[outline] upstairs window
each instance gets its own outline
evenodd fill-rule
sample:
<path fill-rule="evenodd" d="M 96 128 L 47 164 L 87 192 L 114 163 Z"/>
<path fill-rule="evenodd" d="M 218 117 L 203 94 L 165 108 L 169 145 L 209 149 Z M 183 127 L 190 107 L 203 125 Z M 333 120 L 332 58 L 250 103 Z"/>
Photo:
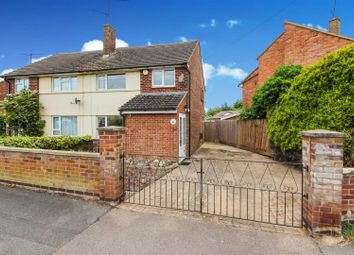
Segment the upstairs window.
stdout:
<path fill-rule="evenodd" d="M 173 70 L 153 70 L 152 73 L 152 86 L 155 87 L 175 87 L 175 71 Z"/>
<path fill-rule="evenodd" d="M 58 77 L 53 79 L 53 91 L 56 92 L 61 92 L 76 91 L 77 89 L 77 78 L 75 77 Z"/>
<path fill-rule="evenodd" d="M 23 90 L 28 90 L 29 88 L 29 79 L 25 78 L 27 79 L 15 79 L 15 93 L 18 93 Z"/>
<path fill-rule="evenodd" d="M 97 81 L 98 85 L 99 86 L 97 86 L 99 90 L 108 90 L 121 89 L 125 89 L 126 87 L 126 83 L 125 74 L 116 74 L 114 75 L 98 75 Z"/>

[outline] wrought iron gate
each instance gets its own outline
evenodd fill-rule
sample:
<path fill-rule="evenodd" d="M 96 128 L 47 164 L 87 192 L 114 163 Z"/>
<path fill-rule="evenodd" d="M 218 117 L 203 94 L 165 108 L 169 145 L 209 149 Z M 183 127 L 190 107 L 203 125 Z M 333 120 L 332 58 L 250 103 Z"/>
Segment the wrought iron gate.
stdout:
<path fill-rule="evenodd" d="M 126 196 L 125 202 L 150 206 L 197 212 L 272 224 L 294 227 L 302 227 L 302 183 L 303 179 L 302 172 L 302 165 L 298 163 L 286 163 L 270 161 L 261 161 L 239 160 L 192 158 L 179 163 L 179 158 L 166 158 L 144 155 L 125 155 L 124 162 L 124 180 Z"/>

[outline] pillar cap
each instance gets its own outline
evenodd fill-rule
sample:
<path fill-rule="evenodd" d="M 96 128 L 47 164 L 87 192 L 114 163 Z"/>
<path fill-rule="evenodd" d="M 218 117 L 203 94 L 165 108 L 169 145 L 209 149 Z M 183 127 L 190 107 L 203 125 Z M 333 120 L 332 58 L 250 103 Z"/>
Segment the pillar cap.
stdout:
<path fill-rule="evenodd" d="M 313 137 L 332 138 L 342 138 L 346 136 L 346 134 L 341 132 L 331 131 L 327 130 L 323 130 L 319 129 L 320 130 L 313 130 L 303 131 L 300 133 L 302 136 Z"/>
<path fill-rule="evenodd" d="M 126 130 L 125 127 L 109 126 L 111 127 L 100 127 L 96 129 L 99 131 L 122 131 Z"/>

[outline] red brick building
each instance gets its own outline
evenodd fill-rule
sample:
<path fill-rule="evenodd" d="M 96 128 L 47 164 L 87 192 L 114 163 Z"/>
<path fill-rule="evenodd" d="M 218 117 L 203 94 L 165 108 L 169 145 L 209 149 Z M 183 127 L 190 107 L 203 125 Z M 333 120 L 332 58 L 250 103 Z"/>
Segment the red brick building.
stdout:
<path fill-rule="evenodd" d="M 0 81 L 0 101 L 4 100 L 8 93 L 8 84 L 4 81 Z"/>
<path fill-rule="evenodd" d="M 329 32 L 286 21 L 284 23 L 284 32 L 274 41 L 273 41 L 265 51 L 259 55 L 257 59 L 259 64 L 257 68 L 248 75 L 241 84 L 243 91 L 243 104 L 247 106 L 251 106 L 251 97 L 255 92 L 275 71 L 279 66 L 290 63 L 294 64 L 309 65 L 325 56 L 327 54 L 349 44 L 354 42 L 353 38 L 347 37 L 340 35 L 340 21 L 337 17 L 329 22 Z"/>

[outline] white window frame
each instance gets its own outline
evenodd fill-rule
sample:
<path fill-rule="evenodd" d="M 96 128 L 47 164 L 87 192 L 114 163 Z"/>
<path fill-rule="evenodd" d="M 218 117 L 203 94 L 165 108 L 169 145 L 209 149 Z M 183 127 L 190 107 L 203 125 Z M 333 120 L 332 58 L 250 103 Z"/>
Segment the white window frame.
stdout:
<path fill-rule="evenodd" d="M 98 119 L 102 117 L 103 118 L 105 119 L 105 126 L 103 127 L 108 127 L 108 117 L 116 117 L 118 116 L 119 118 L 119 115 L 98 115 L 96 116 L 97 118 L 97 127 L 99 127 L 99 121 Z"/>
<path fill-rule="evenodd" d="M 55 136 L 62 136 L 62 126 L 61 121 L 62 117 L 76 117 L 77 123 L 75 124 L 78 124 L 78 117 L 76 116 L 60 116 L 54 115 L 56 116 L 52 116 L 52 135 Z M 59 129 L 54 129 L 54 118 L 59 118 Z M 54 134 L 54 131 L 59 131 L 60 134 Z M 74 136 L 77 136 L 78 132 L 78 130 L 76 130 L 76 135 Z M 78 129 L 78 126 L 77 127 Z"/>
<path fill-rule="evenodd" d="M 116 74 L 97 74 L 97 76 L 96 80 L 97 86 L 96 85 L 97 90 L 102 91 L 107 90 L 111 91 L 118 90 L 126 90 L 127 88 L 126 78 L 126 74 L 124 73 L 120 73 Z M 108 76 L 120 76 L 118 75 L 124 76 L 125 84 L 125 88 L 109 89 L 108 86 Z M 103 76 L 104 78 L 105 84 L 104 88 L 99 88 L 99 78 Z"/>
<path fill-rule="evenodd" d="M 55 93 L 62 93 L 69 92 L 78 91 L 77 76 L 61 76 L 57 77 L 52 77 L 52 92 Z M 63 90 L 62 85 L 62 79 L 69 79 L 70 81 L 70 90 Z M 58 91 L 55 90 L 55 79 L 59 79 L 60 85 L 60 90 Z M 76 80 L 76 87 L 77 88 L 73 89 L 72 84 L 73 84 L 72 79 L 75 78 Z"/>
<path fill-rule="evenodd" d="M 172 88 L 176 87 L 176 76 L 175 69 L 157 69 L 152 71 L 152 88 Z M 164 84 L 165 80 L 165 72 L 167 71 L 173 71 L 174 73 L 173 85 L 166 85 Z M 154 73 L 157 72 L 162 72 L 162 84 L 160 85 L 156 85 L 154 79 Z"/>
<path fill-rule="evenodd" d="M 15 80 L 15 85 L 14 83 L 15 89 L 15 94 L 17 94 L 23 90 L 28 90 L 29 88 L 29 78 L 16 78 Z M 23 83 L 24 88 L 20 90 L 17 89 L 17 84 L 16 84 L 18 81 L 22 81 Z"/>

